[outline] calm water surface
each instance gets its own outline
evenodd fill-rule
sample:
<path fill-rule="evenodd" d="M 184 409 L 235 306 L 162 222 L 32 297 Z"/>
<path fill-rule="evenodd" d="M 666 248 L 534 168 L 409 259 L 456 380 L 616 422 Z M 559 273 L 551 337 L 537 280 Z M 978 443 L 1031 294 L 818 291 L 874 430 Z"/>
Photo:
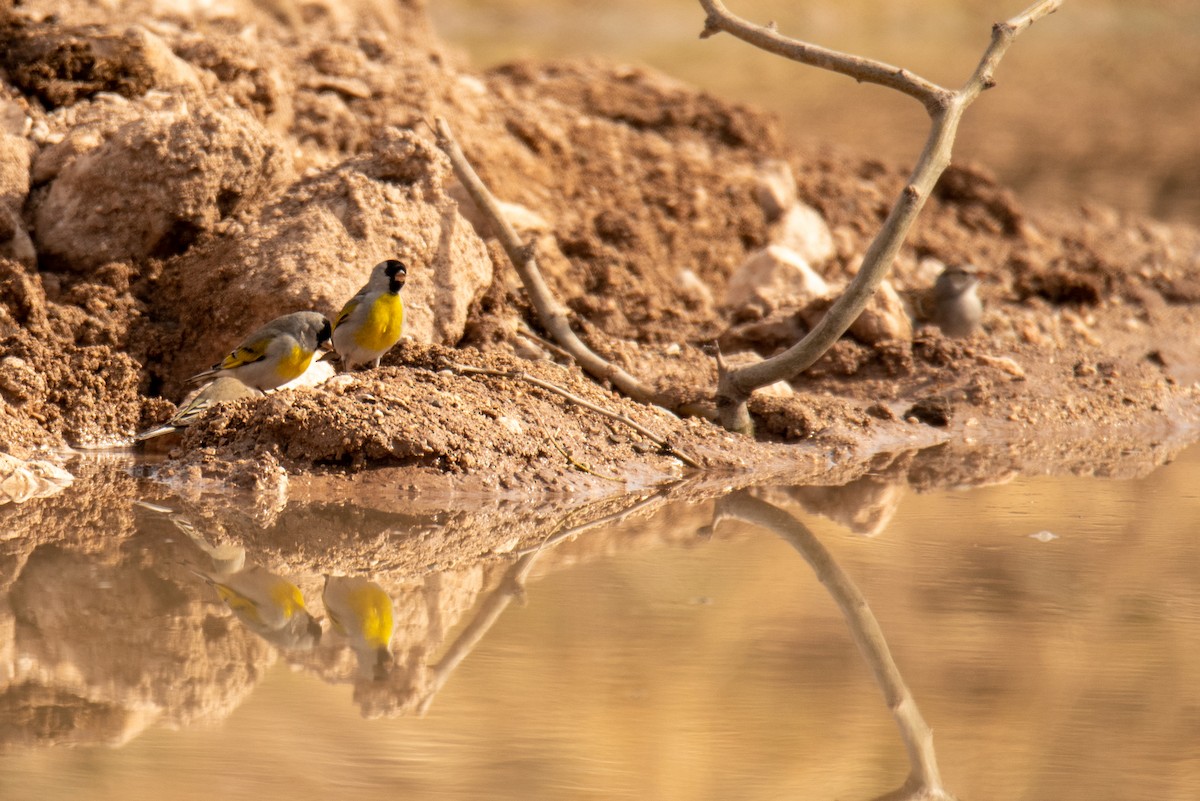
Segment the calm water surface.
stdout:
<path fill-rule="evenodd" d="M 7 801 L 69 799 L 610 799 L 873 799 L 902 786 L 910 761 L 882 688 L 910 689 L 915 712 L 933 729 L 932 759 L 949 794 L 976 799 L 1192 799 L 1200 797 L 1200 549 L 1200 449 L 1138 481 L 1024 477 L 999 486 L 919 494 L 900 486 L 760 491 L 696 505 L 674 504 L 579 534 L 523 558 L 417 578 L 379 577 L 395 606 L 395 668 L 378 680 L 332 632 L 316 647 L 276 647 L 250 631 L 201 579 L 154 550 L 173 528 L 145 524 L 116 551 L 80 543 L 43 546 L 5 566 L 0 633 L 0 797 Z M 291 575 L 315 614 L 321 614 L 319 575 Z M 69 503 L 69 492 L 37 504 Z"/>

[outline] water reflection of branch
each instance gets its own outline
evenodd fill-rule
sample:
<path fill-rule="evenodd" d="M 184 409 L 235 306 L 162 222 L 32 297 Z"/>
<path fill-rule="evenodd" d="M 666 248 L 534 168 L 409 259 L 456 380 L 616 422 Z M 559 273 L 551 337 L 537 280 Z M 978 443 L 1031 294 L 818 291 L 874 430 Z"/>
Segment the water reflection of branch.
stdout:
<path fill-rule="evenodd" d="M 427 712 L 437 694 L 444 686 L 453 672 L 483 638 L 514 599 L 523 598 L 525 582 L 534 564 L 546 549 L 589 529 L 618 522 L 645 508 L 664 501 L 668 494 L 669 486 L 616 512 L 577 525 L 564 527 L 536 546 L 517 552 L 519 558 L 507 569 L 498 586 L 484 602 L 471 620 L 447 650 L 440 661 L 432 668 L 426 678 L 417 711 L 421 716 Z"/>
<path fill-rule="evenodd" d="M 853 637 L 883 694 L 905 744 L 910 764 L 910 775 L 903 786 L 881 797 L 877 801 L 898 801 L 902 799 L 953 799 L 943 787 L 933 745 L 932 733 L 922 716 L 892 657 L 880 627 L 865 598 L 832 556 L 804 524 L 788 513 L 743 491 L 730 494 L 716 503 L 714 526 L 725 519 L 736 519 L 772 530 L 792 545 L 809 564 L 840 608 Z"/>
<path fill-rule="evenodd" d="M 541 554 L 540 550 L 527 553 L 510 566 L 502 578 L 499 585 L 488 597 L 475 615 L 447 650 L 441 660 L 428 672 L 417 708 L 418 714 L 425 715 L 437 695 L 460 664 L 484 637 L 513 600 L 524 596 L 524 583 L 532 567 Z"/>
<path fill-rule="evenodd" d="M 535 553 L 585 531 L 604 525 L 620 522 L 635 513 L 656 503 L 661 503 L 666 497 L 665 491 L 659 491 L 628 506 L 616 512 L 573 526 L 564 527 L 535 546 L 520 550 L 516 552 L 519 556 Z"/>

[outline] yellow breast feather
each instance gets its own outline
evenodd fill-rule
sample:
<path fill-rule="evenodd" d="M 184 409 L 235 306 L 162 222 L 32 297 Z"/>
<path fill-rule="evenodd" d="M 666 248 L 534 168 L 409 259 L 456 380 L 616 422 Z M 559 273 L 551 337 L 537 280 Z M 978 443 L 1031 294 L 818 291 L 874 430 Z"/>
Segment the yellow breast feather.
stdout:
<path fill-rule="evenodd" d="M 305 608 L 304 600 L 299 588 L 289 582 L 280 580 L 271 590 L 272 599 L 289 617 L 294 613 Z"/>
<path fill-rule="evenodd" d="M 354 590 L 349 600 L 362 624 L 363 639 L 372 646 L 386 648 L 391 642 L 394 624 L 392 607 L 387 595 L 372 586 Z"/>
<path fill-rule="evenodd" d="M 384 293 L 372 303 L 368 311 L 366 323 L 356 332 L 355 342 L 358 346 L 368 350 L 387 350 L 398 340 L 401 333 L 403 320 L 403 302 L 398 294 Z"/>
<path fill-rule="evenodd" d="M 279 361 L 276 371 L 279 377 L 289 381 L 303 374 L 309 367 L 313 354 L 297 344 Z"/>

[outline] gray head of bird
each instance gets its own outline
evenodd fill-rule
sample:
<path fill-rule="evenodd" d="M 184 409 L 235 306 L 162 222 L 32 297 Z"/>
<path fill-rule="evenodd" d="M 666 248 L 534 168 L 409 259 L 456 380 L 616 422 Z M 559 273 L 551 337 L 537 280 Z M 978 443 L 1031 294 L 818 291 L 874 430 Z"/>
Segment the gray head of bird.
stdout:
<path fill-rule="evenodd" d="M 314 350 L 321 348 L 324 344 L 331 341 L 332 333 L 332 326 L 330 322 L 322 313 L 307 311 L 295 313 L 299 328 L 299 334 L 297 340 Z"/>
<path fill-rule="evenodd" d="M 939 300 L 948 300 L 960 297 L 976 288 L 980 280 L 970 271 L 961 267 L 948 267 L 938 278 L 935 284 L 935 294 Z"/>
<path fill-rule="evenodd" d="M 275 632 L 263 633 L 264 639 L 276 646 L 288 650 L 310 650 L 320 645 L 323 632 L 320 619 L 315 617 L 305 610 L 301 610 L 281 629 Z"/>

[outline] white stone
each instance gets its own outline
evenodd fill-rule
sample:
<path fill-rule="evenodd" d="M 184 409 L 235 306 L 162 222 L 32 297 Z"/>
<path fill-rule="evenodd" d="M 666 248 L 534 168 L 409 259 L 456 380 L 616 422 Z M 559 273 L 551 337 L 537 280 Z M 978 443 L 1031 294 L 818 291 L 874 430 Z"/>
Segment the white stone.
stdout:
<path fill-rule="evenodd" d="M 781 380 L 774 383 L 755 390 L 756 395 L 764 397 L 772 397 L 782 399 L 786 399 L 794 396 L 794 390 L 790 383 L 784 380 Z"/>
<path fill-rule="evenodd" d="M 692 296 L 706 306 L 711 306 L 714 302 L 711 288 L 693 270 L 686 268 L 681 268 L 678 273 L 678 286 L 687 294 Z"/>
<path fill-rule="evenodd" d="M 785 247 L 772 245 L 751 255 L 731 276 L 726 292 L 726 305 L 732 308 L 757 306 L 765 313 L 784 307 L 801 307 L 816 298 L 826 295 L 829 291 L 828 283 L 811 268 L 803 256 Z"/>
<path fill-rule="evenodd" d="M 770 160 L 761 164 L 755 174 L 755 197 L 763 211 L 768 222 L 775 222 L 797 203 L 796 184 L 794 175 L 789 164 L 782 160 Z"/>
<path fill-rule="evenodd" d="M 817 210 L 803 203 L 797 202 L 784 214 L 772 239 L 773 243 L 787 248 L 797 253 L 813 266 L 820 266 L 833 257 L 836 252 L 833 236 L 825 220 Z"/>

